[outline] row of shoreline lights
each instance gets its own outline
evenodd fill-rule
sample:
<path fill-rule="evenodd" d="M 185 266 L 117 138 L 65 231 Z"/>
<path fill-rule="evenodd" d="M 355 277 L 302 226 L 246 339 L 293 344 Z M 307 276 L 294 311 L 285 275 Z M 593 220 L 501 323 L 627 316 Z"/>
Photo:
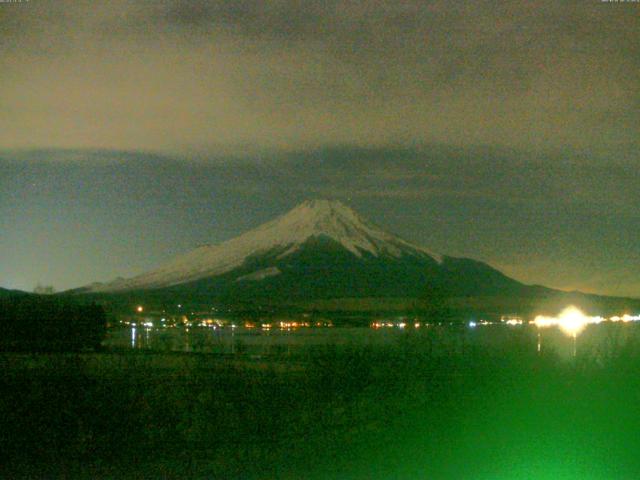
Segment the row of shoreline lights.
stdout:
<path fill-rule="evenodd" d="M 574 306 L 569 306 L 562 311 L 557 317 L 552 317 L 540 315 L 535 318 L 530 324 L 534 324 L 540 328 L 545 328 L 557 326 L 566 334 L 575 337 L 589 324 L 598 324 L 605 321 L 622 322 L 640 321 L 640 315 L 633 316 L 626 314 L 622 316 L 614 316 L 607 319 L 600 316 L 589 316 L 584 314 L 581 310 Z"/>
<path fill-rule="evenodd" d="M 538 315 L 534 320 L 529 322 L 540 328 L 545 328 L 557 326 L 565 333 L 574 337 L 582 331 L 588 324 L 598 324 L 608 319 L 600 316 L 587 316 L 581 310 L 574 306 L 569 306 L 562 311 L 557 317 L 553 317 Z M 622 316 L 613 316 L 607 320 L 615 322 L 621 321 L 623 322 L 640 321 L 640 315 L 633 316 L 626 314 Z M 388 323 L 376 322 L 372 325 L 376 328 L 383 326 L 391 326 L 394 324 Z M 506 323 L 510 325 L 522 324 L 521 320 L 510 319 Z M 142 306 L 136 306 L 136 313 L 142 313 L 144 310 Z M 474 328 L 478 323 L 470 321 L 469 325 Z M 398 324 L 399 328 L 405 328 L 405 322 Z M 286 327 L 297 326 L 297 322 L 293 325 L 287 323 Z M 417 328 L 421 325 L 416 322 L 415 327 Z M 282 321 L 280 327 L 284 326 Z M 307 326 L 305 323 L 300 326 Z M 489 322 L 479 322 L 482 324 Z"/>
<path fill-rule="evenodd" d="M 574 336 L 581 332 L 588 324 L 598 324 L 604 321 L 629 323 L 628 322 L 640 321 L 640 315 L 633 315 L 625 314 L 622 316 L 613 316 L 608 319 L 600 316 L 590 316 L 586 315 L 575 306 L 569 306 L 562 311 L 557 317 L 552 317 L 539 315 L 533 320 L 527 323 L 535 325 L 539 328 L 558 327 L 569 335 Z M 510 326 L 521 325 L 525 323 L 522 319 L 516 318 L 507 319 L 500 322 Z M 469 322 L 469 326 L 473 328 L 480 325 L 492 325 L 496 323 L 483 320 L 478 322 L 474 321 Z"/>

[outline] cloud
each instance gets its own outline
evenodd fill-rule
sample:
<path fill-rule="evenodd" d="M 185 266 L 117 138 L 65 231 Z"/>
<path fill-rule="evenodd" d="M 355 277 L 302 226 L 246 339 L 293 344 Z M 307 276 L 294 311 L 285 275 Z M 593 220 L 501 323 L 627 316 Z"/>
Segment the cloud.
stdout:
<path fill-rule="evenodd" d="M 441 1 L 366 2 L 226 1 L 92 2 L 63 0 L 1 5 L 0 30 L 2 85 L 0 92 L 0 146 L 140 149 L 180 153 L 288 151 L 332 145 L 379 146 L 436 142 L 465 146 L 482 144 L 541 149 L 569 147 L 591 151 L 625 151 L 637 148 L 640 62 L 633 5 L 609 5 L 546 1 L 502 4 L 486 1 L 455 5 Z"/>

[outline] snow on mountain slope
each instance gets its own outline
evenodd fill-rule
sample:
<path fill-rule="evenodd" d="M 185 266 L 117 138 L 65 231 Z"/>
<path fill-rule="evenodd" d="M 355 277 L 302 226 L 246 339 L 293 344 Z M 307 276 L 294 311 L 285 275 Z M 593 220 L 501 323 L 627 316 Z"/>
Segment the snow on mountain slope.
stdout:
<path fill-rule="evenodd" d="M 262 269 L 252 273 L 238 277 L 235 281 L 237 282 L 246 281 L 257 281 L 265 279 L 265 278 L 278 275 L 282 273 L 279 268 L 275 267 L 267 267 L 269 268 Z"/>
<path fill-rule="evenodd" d="M 218 245 L 206 245 L 179 256 L 169 263 L 156 270 L 128 279 L 122 279 L 106 284 L 89 286 L 90 291 L 99 292 L 166 287 L 226 273 L 242 265 L 248 257 L 279 251 L 278 259 L 297 251 L 303 243 L 311 238 L 323 236 L 334 240 L 358 258 L 366 254 L 374 256 L 386 255 L 398 258 L 405 255 L 429 257 L 440 263 L 441 258 L 420 247 L 413 245 L 366 222 L 354 211 L 338 201 L 314 200 L 302 203 L 286 214 L 241 235 Z"/>

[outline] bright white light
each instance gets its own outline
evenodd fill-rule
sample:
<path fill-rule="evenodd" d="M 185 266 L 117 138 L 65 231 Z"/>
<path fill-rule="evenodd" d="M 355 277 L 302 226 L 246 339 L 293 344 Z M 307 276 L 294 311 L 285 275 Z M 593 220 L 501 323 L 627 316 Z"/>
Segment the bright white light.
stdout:
<path fill-rule="evenodd" d="M 506 316 L 502 315 L 500 321 L 505 323 L 509 325 L 519 325 L 523 324 L 523 319 L 517 316 Z"/>
<path fill-rule="evenodd" d="M 531 323 L 534 323 L 537 327 L 542 328 L 550 327 L 558 324 L 559 320 L 557 318 L 553 317 L 548 317 L 540 315 L 535 318 L 535 320 Z"/>
<path fill-rule="evenodd" d="M 537 327 L 542 328 L 553 326 L 558 326 L 567 334 L 571 336 L 575 336 L 581 332 L 588 324 L 597 324 L 603 321 L 604 319 L 598 316 L 592 317 L 586 315 L 580 310 L 574 306 L 569 306 L 560 313 L 557 317 L 537 316 L 533 322 Z"/>
<path fill-rule="evenodd" d="M 583 330 L 588 322 L 590 324 L 590 317 L 585 316 L 584 313 L 575 307 L 572 306 L 565 309 L 559 316 L 559 326 L 564 332 L 572 336 L 575 336 Z"/>
<path fill-rule="evenodd" d="M 470 321 L 468 325 L 470 326 L 468 327 L 475 328 L 477 326 L 476 322 L 472 321 Z"/>
<path fill-rule="evenodd" d="M 605 321 L 606 319 L 599 316 L 591 317 L 585 314 L 574 306 L 566 307 L 557 317 L 546 317 L 543 315 L 538 315 L 532 323 L 539 328 L 543 328 L 557 326 L 561 328 L 563 332 L 567 333 L 568 335 L 575 336 L 581 332 L 588 324 L 597 324 Z M 611 317 L 611 321 L 624 320 L 619 317 Z"/>

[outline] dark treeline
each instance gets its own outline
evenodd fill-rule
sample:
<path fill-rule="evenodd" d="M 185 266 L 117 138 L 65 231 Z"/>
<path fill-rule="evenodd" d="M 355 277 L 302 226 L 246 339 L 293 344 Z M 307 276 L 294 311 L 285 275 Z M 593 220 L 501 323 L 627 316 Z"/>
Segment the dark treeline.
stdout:
<path fill-rule="evenodd" d="M 106 317 L 103 308 L 95 304 L 84 304 L 66 299 L 33 295 L 23 295 L 0 298 L 0 349 L 6 351 L 76 351 L 89 348 L 98 349 L 106 333 Z"/>

